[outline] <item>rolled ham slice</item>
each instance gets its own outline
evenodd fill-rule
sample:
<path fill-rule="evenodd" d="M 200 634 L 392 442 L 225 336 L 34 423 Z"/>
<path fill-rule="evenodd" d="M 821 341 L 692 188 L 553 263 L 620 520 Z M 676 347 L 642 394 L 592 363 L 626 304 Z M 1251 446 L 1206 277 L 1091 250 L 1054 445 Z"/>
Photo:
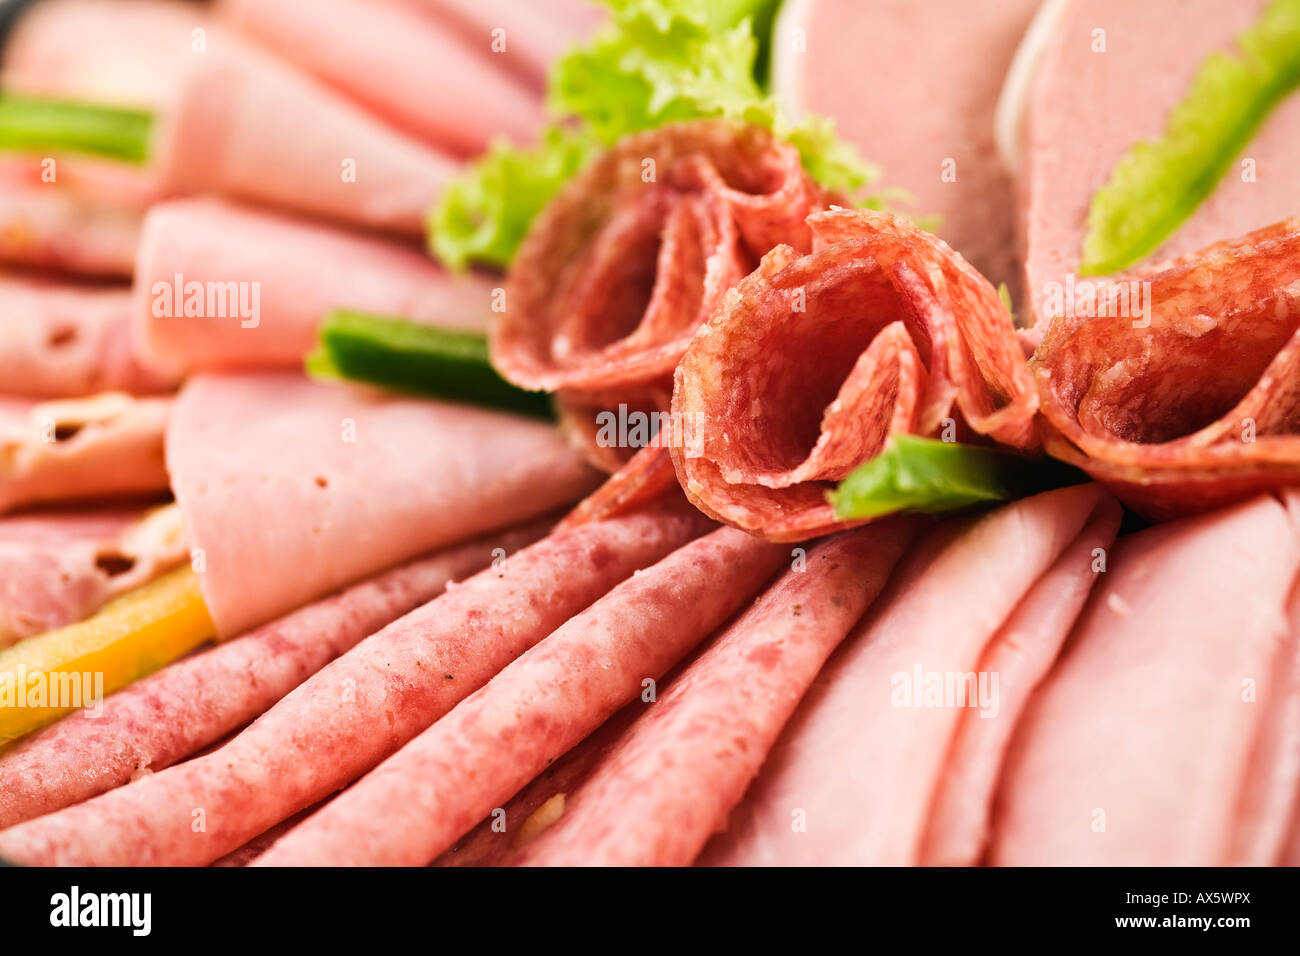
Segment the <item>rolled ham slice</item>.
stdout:
<path fill-rule="evenodd" d="M 484 571 L 382 629 L 308 679 L 225 746 L 82 803 L 0 832 L 0 857 L 23 862 L 117 865 L 200 865 L 219 859 L 298 811 L 315 804 L 374 766 L 487 682 L 496 672 L 637 570 L 650 565 L 700 533 L 709 523 L 695 511 L 678 503 L 551 536 Z M 204 808 L 206 830 L 195 831 L 193 809 Z"/>
<path fill-rule="evenodd" d="M 332 0 L 327 15 L 320 15 L 319 5 L 311 0 L 220 0 L 217 15 L 244 36 L 277 54 L 407 133 L 451 154 L 467 156 L 483 152 L 494 138 L 502 135 L 518 143 L 530 142 L 544 123 L 541 97 L 508 69 L 504 56 L 490 56 L 488 36 L 476 47 L 404 0 Z"/>
<path fill-rule="evenodd" d="M 909 194 L 898 206 L 917 218 L 937 218 L 936 232 L 994 282 L 1012 281 L 1014 262 L 1014 198 L 1011 183 L 994 149 L 994 114 L 1000 89 L 1014 53 L 1040 0 L 977 0 L 956 4 L 894 0 L 787 0 L 781 5 L 772 38 L 772 81 L 777 97 L 790 115 L 797 117 L 810 112 L 832 117 L 841 136 L 881 167 L 882 181 Z M 871 50 L 869 68 L 862 58 L 866 49 Z"/>
<path fill-rule="evenodd" d="M 22 742 L 0 757 L 6 784 L 0 794 L 0 829 L 69 806 L 126 783 L 140 774 L 158 771 L 201 750 L 261 715 L 309 676 L 383 626 L 440 594 L 448 584 L 476 571 L 545 535 L 548 522 L 537 522 L 513 531 L 489 536 L 421 558 L 367 580 L 223 644 L 175 663 L 107 698 L 94 718 L 75 713 Z"/>
<path fill-rule="evenodd" d="M 170 506 L 147 511 L 133 507 L 30 514 L 0 519 L 0 647 L 84 619 L 112 598 L 141 585 L 179 563 L 187 555 L 185 535 L 178 510 Z"/>
<path fill-rule="evenodd" d="M 697 439 L 670 442 L 678 478 L 689 499 L 715 518 L 775 540 L 801 540 L 843 527 L 825 494 L 857 466 L 876 455 L 893 433 L 975 435 L 1025 452 L 1037 446 L 1033 421 L 1037 396 L 1009 315 L 992 286 L 947 245 L 896 214 L 863 210 L 834 210 L 809 217 L 815 247 L 809 256 L 779 245 L 766 255 L 760 267 L 731 291 L 695 337 L 676 371 L 671 420 Z"/>
<path fill-rule="evenodd" d="M 125 288 L 84 286 L 25 280 L 0 276 L 0 385 L 6 393 L 39 398 L 57 398 L 88 395 L 108 390 L 142 394 L 164 391 L 175 385 L 175 379 L 141 360 L 131 336 L 131 294 Z"/>
<path fill-rule="evenodd" d="M 188 381 L 177 400 L 167 439 L 167 467 L 194 548 L 202 553 L 201 587 L 219 636 L 230 637 L 359 579 L 426 552 L 540 515 L 574 500 L 594 484 L 594 474 L 549 425 L 466 406 L 399 398 L 369 390 L 324 386 L 290 373 L 198 376 Z"/>
<path fill-rule="evenodd" d="M 836 651 L 786 727 L 755 782 L 721 833 L 706 848 L 701 861 L 713 865 L 906 865 L 937 857 L 948 863 L 976 861 L 1006 743 L 1035 684 L 1055 658 L 1119 524 L 1120 508 L 1096 485 L 1084 485 L 1023 499 L 982 517 L 945 522 L 916 545 L 858 628 Z M 958 776 L 963 807 L 943 797 L 949 775 Z M 964 822 L 960 835 L 944 823 L 955 812 Z M 937 843 L 926 839 L 934 826 L 943 834 Z M 977 760 L 962 757 L 968 747 L 980 751 Z M 1061 613 L 1048 613 L 1058 601 L 1066 606 Z"/>
<path fill-rule="evenodd" d="M 502 804 L 553 761 L 584 738 L 670 668 L 697 643 L 746 602 L 790 555 L 788 550 L 729 529 L 720 529 L 683 547 L 621 585 L 517 659 L 480 690 L 316 814 L 281 838 L 253 865 L 423 865 L 433 859 L 493 808 Z"/>
<path fill-rule="evenodd" d="M 474 275 L 450 276 L 415 248 L 294 218 L 209 199 L 181 199 L 156 206 L 148 213 L 142 235 L 132 308 L 139 347 L 154 363 L 181 370 L 263 367 L 298 367 L 316 344 L 318 327 L 329 310 L 344 308 L 426 322 L 455 329 L 484 331 L 490 311 L 492 284 Z"/>
<path fill-rule="evenodd" d="M 158 495 L 167 492 L 168 483 L 163 454 L 163 437 L 171 407 L 170 397 L 133 397 L 116 391 L 84 398 L 45 402 L 0 396 L 0 513 L 37 504 L 134 496 Z"/>
<path fill-rule="evenodd" d="M 999 787 L 989 861 L 995 864 L 1108 865 L 1213 865 L 1274 863 L 1282 851 L 1298 785 L 1294 725 L 1296 637 L 1289 614 L 1300 563 L 1300 537 L 1286 510 L 1274 498 L 1262 497 L 1232 508 L 1155 528 L 1120 540 L 1101 583 L 1076 627 L 1066 654 L 1032 701 L 1017 732 Z M 1277 733 L 1290 735 L 1290 743 L 1277 747 Z"/>
<path fill-rule="evenodd" d="M 458 167 L 449 157 L 394 130 L 314 80 L 222 29 L 192 5 L 150 0 L 105 4 L 84 0 L 57 0 L 35 6 L 19 20 L 5 48 L 5 78 L 9 88 L 35 94 L 148 108 L 157 116 L 146 177 L 163 193 L 223 193 L 362 226 L 420 235 L 427 208 Z"/>

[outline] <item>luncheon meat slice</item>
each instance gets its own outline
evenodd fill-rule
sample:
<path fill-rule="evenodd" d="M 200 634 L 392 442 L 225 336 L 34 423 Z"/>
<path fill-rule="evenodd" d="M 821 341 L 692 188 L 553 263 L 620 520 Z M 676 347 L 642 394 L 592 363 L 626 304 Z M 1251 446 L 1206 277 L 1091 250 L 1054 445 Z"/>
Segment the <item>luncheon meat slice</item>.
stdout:
<path fill-rule="evenodd" d="M 1150 313 L 1145 317 L 1071 315 L 1053 321 L 1030 366 L 1040 389 L 1046 450 L 1110 486 L 1127 505 L 1152 518 L 1163 519 L 1210 509 L 1300 481 L 1300 231 L 1300 219 L 1291 219 L 1235 240 L 1222 242 L 1136 278 L 1149 287 Z"/>
<path fill-rule="evenodd" d="M 490 38 L 485 33 L 480 47 L 475 47 L 404 0 L 332 0 L 324 16 L 316 0 L 220 0 L 217 13 L 242 34 L 269 49 L 406 132 L 452 154 L 471 155 L 484 151 L 496 136 L 506 136 L 518 143 L 530 141 L 543 123 L 541 97 L 514 77 L 502 57 L 490 56 Z"/>
<path fill-rule="evenodd" d="M 116 391 L 85 398 L 46 402 L 0 396 L 0 513 L 36 504 L 127 496 L 157 495 L 167 491 L 168 481 L 163 452 L 163 437 L 173 400 L 166 397 L 133 397 Z"/>
<path fill-rule="evenodd" d="M 1053 660 L 1117 530 L 1121 509 L 1095 484 L 1046 493 L 1005 506 L 981 518 L 946 521 L 915 546 L 861 624 L 836 651 L 793 716 L 747 795 L 730 817 L 726 831 L 708 845 L 701 862 L 723 865 L 905 865 L 919 862 L 930 844 L 944 862 L 976 862 L 968 854 L 980 844 L 1007 739 L 1032 688 Z M 964 780 L 966 808 L 942 798 L 947 775 L 956 773 Z M 969 831 L 958 835 L 942 824 L 956 811 Z M 942 839 L 927 839 L 938 797 Z M 1065 613 L 1040 616 L 1056 599 L 1068 605 Z M 967 746 L 981 751 L 975 763 L 961 755 Z"/>
<path fill-rule="evenodd" d="M 1274 498 L 1261 497 L 1229 509 L 1164 525 L 1121 540 L 1100 586 L 1076 626 L 1067 653 L 1030 704 L 1008 754 L 996 804 L 990 861 L 997 864 L 1104 865 L 1216 865 L 1273 863 L 1282 851 L 1297 785 L 1296 737 L 1279 749 L 1275 734 L 1294 707 L 1296 640 L 1289 612 L 1300 566 L 1300 542 L 1294 522 Z"/>
<path fill-rule="evenodd" d="M 279 840 L 254 865 L 423 865 L 434 859 L 458 837 L 657 680 L 702 639 L 740 608 L 790 555 L 786 549 L 724 527 L 685 546 L 619 586 L 506 667 L 488 684 L 325 807 Z"/>
<path fill-rule="evenodd" d="M 124 288 L 81 286 L 32 281 L 0 276 L 0 389 L 9 394 L 43 398 L 72 397 L 113 390 L 140 394 L 163 391 L 174 385 L 174 379 L 141 362 L 130 334 L 130 292 Z"/>
<path fill-rule="evenodd" d="M 170 506 L 146 512 L 134 507 L 31 514 L 0 518 L 0 649 L 25 637 L 55 629 L 85 618 L 111 599 L 138 586 L 180 562 L 187 553 L 185 537 L 178 510 Z"/>
<path fill-rule="evenodd" d="M 491 679 L 498 671 L 640 568 L 646 568 L 712 525 L 679 500 L 639 513 L 554 534 L 487 569 L 384 628 L 315 674 L 223 747 L 82 803 L 0 832 L 0 857 L 20 862 L 113 865 L 199 865 L 217 860 L 291 815 L 322 800 L 384 759 Z M 204 809 L 205 829 L 194 828 L 194 808 Z"/>
<path fill-rule="evenodd" d="M 880 0 L 784 0 L 773 33 L 772 83 L 777 97 L 792 117 L 812 112 L 834 118 L 838 132 L 881 168 L 883 183 L 906 190 L 905 210 L 913 217 L 937 219 L 936 232 L 995 283 L 1012 279 L 1014 255 L 1012 186 L 994 150 L 994 112 L 1003 78 L 1040 0 L 967 0 L 957 3 Z"/>
<path fill-rule="evenodd" d="M 992 286 L 944 243 L 893 213 L 835 210 L 810 216 L 815 250 L 807 256 L 780 245 L 766 255 L 760 268 L 725 295 L 718 309 L 696 335 L 676 371 L 671 421 L 696 439 L 670 442 L 679 481 L 694 504 L 718 519 L 779 541 L 805 539 L 842 527 L 825 494 L 858 465 L 876 455 L 894 432 L 960 437 L 969 432 L 1021 451 L 1036 448 L 1033 420 L 1037 397 L 1008 313 Z"/>
<path fill-rule="evenodd" d="M 295 373 L 202 375 L 189 380 L 179 396 L 167 438 L 167 464 L 193 547 L 202 552 L 202 592 L 220 636 L 230 637 L 357 580 L 428 551 L 537 516 L 573 501 L 593 486 L 596 473 L 545 423 L 471 407 L 400 398 L 370 390 L 316 384 Z"/>
<path fill-rule="evenodd" d="M 490 282 L 472 275 L 450 276 L 417 250 L 379 238 L 364 236 L 295 218 L 203 198 L 177 200 L 153 207 L 146 218 L 141 240 L 133 307 L 136 337 L 154 362 L 183 370 L 284 366 L 300 367 L 304 356 L 315 346 L 318 327 L 329 310 L 347 308 L 471 331 L 485 330 L 493 293 Z"/>
<path fill-rule="evenodd" d="M 23 741 L 0 757 L 0 771 L 7 783 L 0 790 L 0 829 L 69 806 L 126 783 L 139 774 L 163 769 L 215 742 L 259 716 L 315 672 L 383 626 L 439 595 L 449 585 L 545 535 L 549 522 L 542 521 L 424 557 L 374 577 L 223 644 L 175 663 L 107 698 L 93 720 L 76 713 Z"/>

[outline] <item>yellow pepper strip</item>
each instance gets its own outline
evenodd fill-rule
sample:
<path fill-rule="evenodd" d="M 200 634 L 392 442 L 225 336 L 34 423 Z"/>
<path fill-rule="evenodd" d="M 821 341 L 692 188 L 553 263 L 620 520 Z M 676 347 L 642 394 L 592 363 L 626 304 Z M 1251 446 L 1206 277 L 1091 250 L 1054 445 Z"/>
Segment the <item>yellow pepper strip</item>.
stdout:
<path fill-rule="evenodd" d="M 24 640 L 0 653 L 0 745 L 82 707 L 95 708 L 105 696 L 181 657 L 216 635 L 201 593 L 197 575 L 186 565 L 115 599 L 86 620 Z"/>

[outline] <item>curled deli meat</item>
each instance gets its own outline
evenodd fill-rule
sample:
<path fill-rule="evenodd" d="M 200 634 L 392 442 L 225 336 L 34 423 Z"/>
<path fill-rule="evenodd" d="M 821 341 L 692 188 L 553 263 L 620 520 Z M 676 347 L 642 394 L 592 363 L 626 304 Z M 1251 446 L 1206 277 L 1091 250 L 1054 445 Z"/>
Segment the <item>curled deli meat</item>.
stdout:
<path fill-rule="evenodd" d="M 1300 219 L 1291 219 L 1179 259 L 1095 293 L 1097 301 L 1122 298 L 1131 308 L 1074 310 L 1054 322 L 1030 365 L 1041 392 L 1045 444 L 1050 453 L 1080 467 L 1111 488 L 1131 507 L 1157 520 L 1202 511 L 1300 481 L 1300 292 Z M 1113 313 L 1085 317 L 1080 311 Z"/>
<path fill-rule="evenodd" d="M 978 436 L 1025 452 L 1036 447 L 1033 420 L 1038 401 L 1011 318 L 993 287 L 946 244 L 900 217 L 882 212 L 837 209 L 809 216 L 814 248 L 810 255 L 780 244 L 767 253 L 758 269 L 731 290 L 693 340 L 676 372 L 671 421 L 680 422 L 686 439 L 670 443 L 678 478 L 691 501 L 715 518 L 776 540 L 800 540 L 841 528 L 825 493 L 858 465 L 876 455 L 891 434 L 902 432 L 972 440 Z"/>

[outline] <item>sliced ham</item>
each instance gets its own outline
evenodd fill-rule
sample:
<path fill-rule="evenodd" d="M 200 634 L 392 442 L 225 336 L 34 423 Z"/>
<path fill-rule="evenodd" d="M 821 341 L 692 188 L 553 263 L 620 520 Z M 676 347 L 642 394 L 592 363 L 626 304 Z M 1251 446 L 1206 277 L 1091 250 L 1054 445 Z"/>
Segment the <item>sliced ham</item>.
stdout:
<path fill-rule="evenodd" d="M 175 385 L 174 379 L 140 360 L 131 337 L 131 294 L 125 288 L 85 286 L 25 280 L 0 276 L 0 387 L 8 394 L 42 398 L 56 398 L 87 395 L 104 391 L 121 391 L 138 394 L 164 391 Z"/>
<path fill-rule="evenodd" d="M 321 800 L 374 766 L 487 682 L 499 670 L 638 569 L 647 567 L 700 533 L 709 523 L 695 511 L 680 505 L 668 506 L 555 534 L 484 571 L 382 629 L 308 679 L 225 746 L 82 803 L 0 832 L 0 857 L 22 862 L 122 865 L 198 865 L 216 860 L 297 812 Z M 203 808 L 205 830 L 195 830 L 194 808 Z"/>
<path fill-rule="evenodd" d="M 776 95 L 791 116 L 812 112 L 834 118 L 839 133 L 882 169 L 882 181 L 909 194 L 897 207 L 920 219 L 937 217 L 937 233 L 995 282 L 1012 280 L 1014 261 L 1014 206 L 1011 183 L 994 149 L 994 112 L 1005 74 L 1040 0 L 970 0 L 958 4 L 903 0 L 785 0 L 773 30 L 772 79 Z"/>
<path fill-rule="evenodd" d="M 683 547 L 621 585 L 503 669 L 494 679 L 323 809 L 280 839 L 254 865 L 421 865 L 429 862 L 496 806 L 500 806 L 555 759 L 575 745 L 667 671 L 696 644 L 740 608 L 790 555 L 788 549 L 722 528 Z"/>
<path fill-rule="evenodd" d="M 1066 654 L 1030 704 L 1008 754 L 996 804 L 990 862 L 997 864 L 1104 865 L 1212 865 L 1272 863 L 1281 854 L 1296 794 L 1298 758 L 1294 729 L 1297 688 L 1291 597 L 1300 571 L 1300 537 L 1286 510 L 1273 498 L 1263 497 L 1232 508 L 1148 530 L 1120 540 L 1098 588 L 1076 626 Z M 1277 734 L 1290 736 L 1280 747 Z"/>
<path fill-rule="evenodd" d="M 423 553 L 545 513 L 574 500 L 594 484 L 594 474 L 551 428 L 544 423 L 470 407 L 400 398 L 374 391 L 321 385 L 291 373 L 198 376 L 189 380 L 177 400 L 167 439 L 167 464 L 193 547 L 202 553 L 201 588 L 220 637 L 232 636 L 359 579 Z"/>
<path fill-rule="evenodd" d="M 93 719 L 75 713 L 0 755 L 0 772 L 7 782 L 0 792 L 0 829 L 72 805 L 182 760 L 255 719 L 315 672 L 389 622 L 437 596 L 448 585 L 546 534 L 547 522 L 538 522 L 511 532 L 492 535 L 414 561 L 374 577 L 212 649 L 188 657 L 107 698 Z"/>
<path fill-rule="evenodd" d="M 217 14 L 238 32 L 309 73 L 402 130 L 448 152 L 467 156 L 483 152 L 494 138 L 502 135 L 518 143 L 531 142 L 544 120 L 540 95 L 510 72 L 503 57 L 488 56 L 488 37 L 478 49 L 404 0 L 332 0 L 326 12 L 313 0 L 220 0 Z"/>
<path fill-rule="evenodd" d="M 178 510 L 170 506 L 149 511 L 131 507 L 32 514 L 0 518 L 0 648 L 32 635 L 59 628 L 85 618 L 111 599 L 148 581 L 177 564 L 187 555 L 186 541 Z"/>
<path fill-rule="evenodd" d="M 945 848 L 943 862 L 976 862 L 967 855 L 980 844 L 1005 743 L 1034 684 L 1054 659 L 1096 570 L 1118 527 L 1120 511 L 1114 500 L 1093 484 L 1046 493 L 1008 505 L 980 518 L 945 522 L 917 544 L 861 624 L 836 651 L 791 720 L 725 831 L 707 846 L 701 861 L 716 865 L 904 865 L 920 862 L 928 846 Z M 966 808 L 942 798 L 947 775 L 961 776 Z M 926 840 L 938 798 L 942 839 Z M 942 824 L 955 811 L 969 830 L 959 835 Z M 1070 605 L 1064 614 L 1040 615 L 1056 599 Z M 977 762 L 964 758 L 954 747 L 982 750 Z"/>
<path fill-rule="evenodd" d="M 159 495 L 169 488 L 163 453 L 163 437 L 171 407 L 170 397 L 134 397 L 115 391 L 84 398 L 45 402 L 0 396 L 0 513 L 36 504 L 127 496 Z"/>
<path fill-rule="evenodd" d="M 1036 448 L 1033 418 L 1038 399 L 1009 315 L 992 286 L 947 245 L 896 214 L 863 210 L 836 210 L 809 216 L 815 244 L 811 255 L 780 245 L 766 255 L 760 267 L 731 291 L 695 337 L 676 371 L 671 415 L 686 437 L 670 444 L 677 475 L 690 500 L 715 518 L 776 540 L 803 540 L 842 527 L 825 493 L 860 464 L 876 455 L 892 433 L 969 432 L 1021 451 Z"/>
<path fill-rule="evenodd" d="M 418 250 L 383 239 L 356 234 L 303 220 L 204 198 L 176 200 L 153 207 L 147 216 L 142 234 L 132 310 L 139 347 L 156 363 L 181 370 L 262 367 L 297 367 L 316 344 L 318 326 L 330 309 L 348 308 L 466 330 L 484 331 L 490 311 L 493 285 L 474 275 L 450 276 Z"/>

